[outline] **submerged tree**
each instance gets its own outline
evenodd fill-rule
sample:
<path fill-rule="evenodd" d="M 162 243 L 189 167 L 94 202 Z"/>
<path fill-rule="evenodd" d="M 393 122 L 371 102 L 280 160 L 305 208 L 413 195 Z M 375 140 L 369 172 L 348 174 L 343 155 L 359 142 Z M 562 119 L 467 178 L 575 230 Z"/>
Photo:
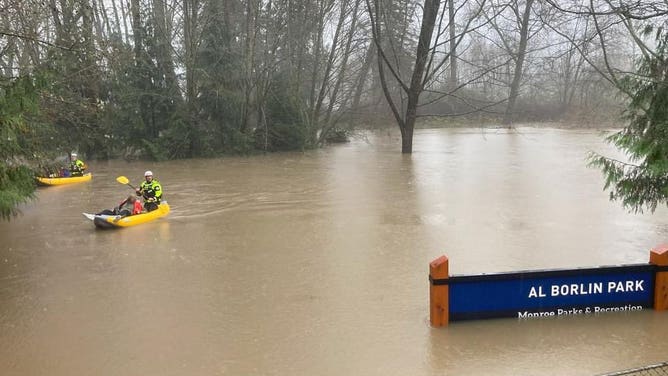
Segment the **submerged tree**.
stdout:
<path fill-rule="evenodd" d="M 378 68 L 381 84 L 385 97 L 399 127 L 402 138 L 402 153 L 412 153 L 412 142 L 419 100 L 427 81 L 425 74 L 429 60 L 433 34 L 439 12 L 440 0 L 425 0 L 422 8 L 423 12 L 412 72 L 402 72 L 401 56 L 396 54 L 392 57 L 387 56 L 384 50 L 397 51 L 396 45 L 401 46 L 398 50 L 403 50 L 405 43 L 402 39 L 397 43 L 391 38 L 393 29 L 392 20 L 384 16 L 389 12 L 381 7 L 390 4 L 379 0 L 367 1 L 367 6 L 372 25 L 373 37 L 378 55 Z M 390 85 L 395 82 L 400 89 L 395 91 Z M 386 70 L 390 71 L 391 80 L 386 78 Z M 383 44 L 384 40 L 391 46 L 386 48 Z M 399 92 L 398 98 L 395 92 Z M 388 33 L 388 37 L 383 36 Z"/>

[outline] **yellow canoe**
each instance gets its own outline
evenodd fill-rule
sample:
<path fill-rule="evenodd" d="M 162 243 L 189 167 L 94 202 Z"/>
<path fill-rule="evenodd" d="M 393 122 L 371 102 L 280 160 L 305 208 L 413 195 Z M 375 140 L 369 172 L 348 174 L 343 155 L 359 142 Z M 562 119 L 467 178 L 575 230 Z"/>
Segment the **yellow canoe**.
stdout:
<path fill-rule="evenodd" d="M 39 184 L 48 186 L 69 184 L 78 183 L 89 181 L 92 179 L 92 173 L 86 173 L 82 176 L 66 177 L 56 177 L 52 178 L 46 177 L 36 177 Z"/>
<path fill-rule="evenodd" d="M 83 213 L 85 217 L 92 220 L 96 227 L 105 229 L 112 228 L 128 227 L 146 223 L 165 216 L 169 213 L 170 208 L 166 201 L 162 201 L 156 210 L 149 212 L 123 217 L 122 218 L 111 215 L 98 215 Z"/>

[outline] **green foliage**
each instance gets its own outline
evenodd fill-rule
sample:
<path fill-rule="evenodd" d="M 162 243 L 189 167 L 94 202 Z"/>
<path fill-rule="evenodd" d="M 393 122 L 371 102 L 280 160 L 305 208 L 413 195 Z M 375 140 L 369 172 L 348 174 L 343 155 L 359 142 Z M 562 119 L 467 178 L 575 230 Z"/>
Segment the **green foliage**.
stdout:
<path fill-rule="evenodd" d="M 32 77 L 22 77 L 12 81 L 0 82 L 0 159 L 6 163 L 9 158 L 20 156 L 24 157 L 26 156 L 30 157 L 33 148 L 30 141 L 35 140 L 38 136 L 35 131 L 29 124 L 30 116 L 38 111 L 38 100 L 37 87 L 40 83 Z"/>
<path fill-rule="evenodd" d="M 146 139 L 142 139 L 142 143 L 146 150 L 147 156 L 154 160 L 160 161 L 162 160 L 166 160 L 167 158 L 166 150 L 159 145 L 150 141 Z"/>
<path fill-rule="evenodd" d="M 156 160 L 187 158 L 192 156 L 191 152 L 192 148 L 194 130 L 184 118 L 178 114 L 174 114 L 172 118 L 168 120 L 167 129 L 161 133 L 161 137 L 153 141 L 143 140 L 145 148 L 150 157 Z"/>
<path fill-rule="evenodd" d="M 23 164 L 38 157 L 42 135 L 38 126 L 32 126 L 31 120 L 38 112 L 38 87 L 42 82 L 28 76 L 9 81 L 0 82 L 0 219 L 7 220 L 18 214 L 18 205 L 34 198 L 35 183 L 32 171 Z"/>
<path fill-rule="evenodd" d="M 245 83 L 243 72 L 243 49 L 239 38 L 234 37 L 235 28 L 239 26 L 227 13 L 228 9 L 223 9 L 223 2 L 206 2 L 206 12 L 212 20 L 204 26 L 202 41 L 197 52 L 197 83 L 199 94 L 196 101 L 197 115 L 192 121 L 191 143 L 193 156 L 211 156 L 222 153 L 248 152 L 252 144 L 249 140 L 246 120 L 243 114 L 245 100 L 243 92 Z"/>
<path fill-rule="evenodd" d="M 90 41 L 88 32 L 83 29 L 81 25 L 73 25 L 56 38 L 78 41 L 77 47 L 72 49 L 64 49 L 53 46 L 48 48 L 47 53 L 48 58 L 37 69 L 40 75 L 44 76 L 48 84 L 44 88 L 42 97 L 41 110 L 44 116 L 44 121 L 53 127 L 56 135 L 52 141 L 51 148 L 58 148 L 63 151 L 76 150 L 90 157 L 96 155 L 98 150 L 104 143 L 104 136 L 108 131 L 101 127 L 100 115 L 103 105 L 108 97 L 108 92 L 104 90 L 103 70 L 100 56 L 96 54 Z"/>
<path fill-rule="evenodd" d="M 133 72 L 134 88 L 137 95 L 140 110 L 145 128 L 143 133 L 137 136 L 156 142 L 162 132 L 169 128 L 174 119 L 178 119 L 177 114 L 185 111 L 182 97 L 176 82 L 176 78 L 171 56 L 164 56 L 164 47 L 160 43 L 161 38 L 150 18 L 145 27 L 147 35 L 144 39 L 146 50 L 137 62 L 137 66 Z"/>
<path fill-rule="evenodd" d="M 282 77 L 274 79 L 270 93 L 267 100 L 267 151 L 305 150 L 314 147 L 309 136 L 307 122 L 305 121 L 304 110 L 302 103 L 295 95 L 291 95 L 294 91 L 288 81 Z M 260 134 L 259 141 L 263 141 L 264 135 Z"/>
<path fill-rule="evenodd" d="M 34 177 L 32 170 L 25 166 L 10 167 L 4 164 L 0 164 L 0 219 L 8 220 L 20 213 L 18 206 L 34 198 L 34 192 L 35 188 Z"/>
<path fill-rule="evenodd" d="M 339 127 L 329 130 L 325 138 L 325 142 L 329 144 L 344 143 L 349 142 L 351 137 L 352 131 L 349 129 Z"/>
<path fill-rule="evenodd" d="M 103 104 L 103 108 L 99 116 L 100 128 L 105 130 L 104 143 L 97 151 L 99 157 L 110 158 L 121 155 L 126 157 L 138 150 L 143 150 L 142 138 L 147 134 L 140 103 L 143 91 L 139 87 L 143 79 L 140 70 L 136 67 L 133 53 L 131 47 L 124 44 L 119 40 L 115 40 L 112 45 L 114 58 L 110 60 L 110 67 L 104 78 L 103 90 L 106 94 L 106 99 Z"/>
<path fill-rule="evenodd" d="M 610 190 L 610 200 L 619 200 L 628 209 L 638 213 L 648 208 L 652 213 L 659 204 L 668 204 L 668 65 L 666 53 L 668 34 L 660 28 L 657 32 L 657 54 L 640 60 L 636 74 L 627 76 L 622 82 L 624 90 L 633 94 L 624 116 L 629 123 L 623 130 L 607 138 L 608 142 L 612 143 L 628 155 L 629 162 L 615 160 L 595 154 L 590 155 L 590 164 L 601 169 L 605 177 L 605 188 Z M 645 33 L 651 33 L 653 29 L 646 29 Z"/>

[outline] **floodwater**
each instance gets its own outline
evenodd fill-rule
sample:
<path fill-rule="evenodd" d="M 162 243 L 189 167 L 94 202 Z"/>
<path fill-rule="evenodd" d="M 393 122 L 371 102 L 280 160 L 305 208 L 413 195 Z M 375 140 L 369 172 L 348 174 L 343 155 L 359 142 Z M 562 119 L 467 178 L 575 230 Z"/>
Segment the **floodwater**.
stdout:
<path fill-rule="evenodd" d="M 23 216 L 0 224 L 0 371 L 1 375 L 240 375 L 364 375 L 592 375 L 667 361 L 668 313 L 647 311 L 529 320 L 508 319 L 456 322 L 445 328 L 429 327 L 428 263 L 443 254 L 449 256 L 451 274 L 475 274 L 540 269 L 586 267 L 648 262 L 650 248 L 668 241 L 668 212 L 662 207 L 653 214 L 629 214 L 617 203 L 609 202 L 600 171 L 585 167 L 588 150 L 618 156 L 598 131 L 521 128 L 516 130 L 448 129 L 416 131 L 413 155 L 402 155 L 396 132 L 371 135 L 346 144 L 309 152 L 154 163 L 88 161 L 95 178 L 89 183 L 38 189 L 38 199 L 23 208 Z M 80 214 L 113 206 L 132 190 L 114 179 L 123 174 L 137 185 L 145 169 L 154 171 L 173 210 L 168 217 L 144 225 L 113 231 L 99 231 Z"/>

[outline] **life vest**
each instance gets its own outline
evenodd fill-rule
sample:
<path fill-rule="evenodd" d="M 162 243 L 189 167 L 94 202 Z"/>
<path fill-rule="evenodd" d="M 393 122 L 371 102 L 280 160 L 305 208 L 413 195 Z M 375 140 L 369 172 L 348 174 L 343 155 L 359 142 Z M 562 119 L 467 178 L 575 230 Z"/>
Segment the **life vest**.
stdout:
<path fill-rule="evenodd" d="M 86 168 L 86 166 L 84 162 L 78 159 L 76 160 L 71 162 L 70 167 L 70 171 L 72 175 L 83 175 L 83 173 Z"/>
<path fill-rule="evenodd" d="M 146 181 L 142 182 L 140 186 L 140 192 L 144 198 L 145 203 L 149 198 L 155 198 L 155 203 L 159 204 L 161 200 L 162 192 L 161 184 L 157 180 L 153 179 L 150 183 Z"/>
<path fill-rule="evenodd" d="M 119 206 L 118 211 L 125 210 L 131 212 L 131 215 L 140 214 L 143 210 L 141 203 L 137 200 L 136 199 L 134 203 L 130 203 L 127 199 L 123 201 L 119 204 Z"/>

